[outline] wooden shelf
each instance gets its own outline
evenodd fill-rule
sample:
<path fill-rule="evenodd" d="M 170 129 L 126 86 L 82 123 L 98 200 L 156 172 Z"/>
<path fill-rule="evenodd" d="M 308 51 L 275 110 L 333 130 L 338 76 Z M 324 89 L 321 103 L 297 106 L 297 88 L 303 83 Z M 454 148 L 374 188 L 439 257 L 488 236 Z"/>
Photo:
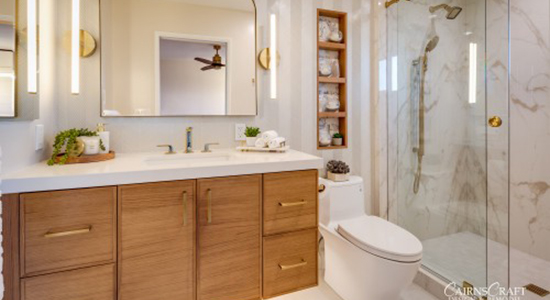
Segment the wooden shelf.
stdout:
<path fill-rule="evenodd" d="M 347 149 L 347 146 L 330 146 L 322 147 L 324 146 L 319 146 L 318 149 L 325 150 L 332 150 Z"/>
<path fill-rule="evenodd" d="M 342 43 L 324 42 L 319 41 L 319 49 L 328 50 L 341 51 L 346 50 L 346 44 Z"/>
<path fill-rule="evenodd" d="M 346 82 L 346 78 L 340 78 L 328 77 L 324 77 L 320 76 L 319 79 L 319 83 L 324 83 L 341 84 L 345 84 Z"/>
<path fill-rule="evenodd" d="M 319 118 L 345 118 L 347 117 L 347 113 L 345 112 L 319 112 L 318 115 Z"/>

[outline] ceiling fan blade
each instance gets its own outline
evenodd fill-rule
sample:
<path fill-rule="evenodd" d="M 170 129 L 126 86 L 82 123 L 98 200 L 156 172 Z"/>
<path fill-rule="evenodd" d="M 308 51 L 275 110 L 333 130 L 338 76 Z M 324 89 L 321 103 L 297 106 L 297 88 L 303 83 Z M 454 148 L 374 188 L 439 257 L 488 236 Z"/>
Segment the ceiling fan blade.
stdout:
<path fill-rule="evenodd" d="M 209 60 L 202 58 L 197 58 L 199 57 L 195 58 L 195 60 L 206 64 L 213 64 L 213 62 Z"/>
<path fill-rule="evenodd" d="M 216 67 L 212 65 L 204 67 L 200 70 L 205 71 L 207 71 L 213 69 L 217 68 Z"/>

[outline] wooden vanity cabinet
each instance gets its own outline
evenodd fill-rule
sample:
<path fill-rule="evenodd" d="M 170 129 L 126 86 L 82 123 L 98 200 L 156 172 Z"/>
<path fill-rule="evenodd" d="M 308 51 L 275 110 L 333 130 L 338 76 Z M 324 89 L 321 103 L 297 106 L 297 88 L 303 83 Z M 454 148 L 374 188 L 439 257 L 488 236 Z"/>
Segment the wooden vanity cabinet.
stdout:
<path fill-rule="evenodd" d="M 3 214 L 4 282 L 6 289 L 3 300 L 253 300 L 277 296 L 317 285 L 317 170 L 302 171 L 127 185 L 58 191 L 4 195 L 2 199 Z"/>
<path fill-rule="evenodd" d="M 198 300 L 252 300 L 261 298 L 261 205 L 262 175 L 258 175 L 198 180 L 198 255 L 197 259 L 198 267 Z"/>
<path fill-rule="evenodd" d="M 128 300 L 195 299 L 195 206 L 195 181 L 178 181 L 170 182 L 119 186 L 119 300 Z"/>

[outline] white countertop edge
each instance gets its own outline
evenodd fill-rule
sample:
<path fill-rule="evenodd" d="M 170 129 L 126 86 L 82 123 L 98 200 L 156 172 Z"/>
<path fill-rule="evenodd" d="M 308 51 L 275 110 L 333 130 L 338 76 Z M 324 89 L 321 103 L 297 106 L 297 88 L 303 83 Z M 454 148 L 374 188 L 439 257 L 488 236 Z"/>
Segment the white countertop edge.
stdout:
<path fill-rule="evenodd" d="M 301 160 L 296 160 L 273 162 L 266 162 L 246 164 L 204 166 L 188 168 L 178 168 L 149 170 L 151 169 L 125 172 L 97 173 L 65 176 L 45 177 L 35 177 L 7 179 L 3 179 L 1 185 L 2 194 L 12 194 L 85 188 L 159 182 L 196 179 L 271 173 L 306 170 L 319 169 L 323 168 L 323 159 L 317 157 Z"/>

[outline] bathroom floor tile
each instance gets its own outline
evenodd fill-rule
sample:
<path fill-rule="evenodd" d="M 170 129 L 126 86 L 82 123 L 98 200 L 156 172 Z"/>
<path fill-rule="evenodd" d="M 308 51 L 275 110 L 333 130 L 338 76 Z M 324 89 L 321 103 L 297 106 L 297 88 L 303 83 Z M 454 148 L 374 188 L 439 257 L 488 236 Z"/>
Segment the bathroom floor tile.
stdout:
<path fill-rule="evenodd" d="M 318 287 L 312 288 L 287 295 L 278 297 L 272 300 L 343 300 L 320 278 Z M 423 289 L 417 285 L 413 284 L 401 295 L 401 300 L 437 300 L 436 298 Z"/>

